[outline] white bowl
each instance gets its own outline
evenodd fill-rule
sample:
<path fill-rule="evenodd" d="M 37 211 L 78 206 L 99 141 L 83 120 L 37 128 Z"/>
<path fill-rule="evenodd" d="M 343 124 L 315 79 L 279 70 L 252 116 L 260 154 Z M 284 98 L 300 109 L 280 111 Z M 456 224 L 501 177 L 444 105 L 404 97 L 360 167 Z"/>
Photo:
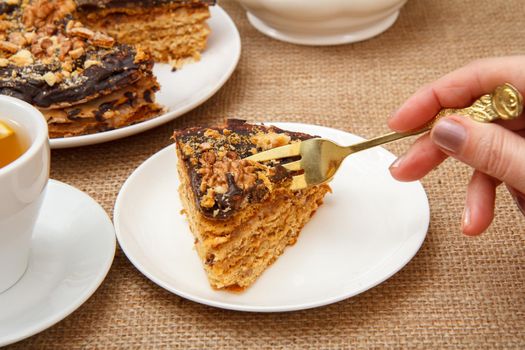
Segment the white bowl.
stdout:
<path fill-rule="evenodd" d="M 250 22 L 256 29 L 273 38 L 291 43 L 307 45 L 335 45 L 355 42 L 365 40 L 384 32 L 396 21 L 400 9 L 407 0 L 325 0 L 321 1 L 289 0 L 238 0 L 247 11 L 247 15 Z"/>

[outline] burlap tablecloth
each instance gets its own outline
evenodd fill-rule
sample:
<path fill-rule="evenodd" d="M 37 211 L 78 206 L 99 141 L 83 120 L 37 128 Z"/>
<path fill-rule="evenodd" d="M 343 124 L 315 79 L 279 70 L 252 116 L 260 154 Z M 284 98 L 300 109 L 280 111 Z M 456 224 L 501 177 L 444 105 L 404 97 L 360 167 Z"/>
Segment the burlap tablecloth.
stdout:
<path fill-rule="evenodd" d="M 72 349 L 83 348 L 187 348 L 195 349 L 327 348 L 525 348 L 525 221 L 504 189 L 498 191 L 496 218 L 488 232 L 479 238 L 467 238 L 460 233 L 460 220 L 466 186 L 471 170 L 450 159 L 423 180 L 430 201 L 431 221 L 427 238 L 421 250 L 406 267 L 386 282 L 360 295 L 330 306 L 291 313 L 271 314 L 242 313 L 212 308 L 183 299 L 155 285 L 134 268 L 120 249 L 105 281 L 94 295 L 73 314 L 44 332 L 16 344 L 12 348 Z M 265 37 L 249 25 L 241 8 L 232 1 L 221 1 L 222 5 L 233 18 L 241 34 L 243 47 L 242 57 L 233 76 L 219 92 L 199 108 L 172 122 L 146 133 L 101 145 L 52 152 L 52 177 L 75 186 L 91 195 L 110 213 L 121 185 L 133 170 L 147 158 L 170 143 L 170 137 L 174 128 L 198 124 L 216 123 L 226 117 L 236 117 L 259 121 L 298 121 L 334 127 L 368 137 L 387 131 L 385 122 L 388 115 L 419 87 L 472 60 L 481 57 L 522 53 L 525 48 L 525 14 L 522 1 L 409 0 L 394 26 L 381 36 L 359 43 L 334 47 L 304 47 L 279 42 Z M 386 147 L 400 155 L 409 143 L 405 141 Z"/>

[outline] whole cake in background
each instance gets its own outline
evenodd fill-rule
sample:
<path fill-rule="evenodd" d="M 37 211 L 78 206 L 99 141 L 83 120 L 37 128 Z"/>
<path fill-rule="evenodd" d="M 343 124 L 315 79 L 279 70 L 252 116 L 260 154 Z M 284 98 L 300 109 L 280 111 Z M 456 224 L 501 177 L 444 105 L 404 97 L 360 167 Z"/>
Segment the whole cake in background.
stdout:
<path fill-rule="evenodd" d="M 49 126 L 49 134 L 51 138 L 83 135 L 118 128 L 149 119 L 163 112 L 163 107 L 155 102 L 155 92 L 159 90 L 159 85 L 152 71 L 154 59 L 144 47 L 121 43 L 112 36 L 102 31 L 90 27 L 81 21 L 87 1 L 61 0 L 3 0 L 0 4 L 0 94 L 14 96 L 34 105 L 44 114 Z M 154 1 L 146 7 L 151 11 L 158 6 L 166 11 L 165 4 L 172 1 Z M 120 4 L 138 9 L 141 2 L 119 0 Z M 181 7 L 198 7 L 197 3 L 184 1 L 174 1 Z M 103 1 L 92 1 L 99 6 Z M 176 52 L 177 46 L 169 47 Z"/>
<path fill-rule="evenodd" d="M 253 125 L 237 120 L 228 120 L 226 125 L 208 128 L 199 127 L 176 131 L 174 135 L 179 160 L 178 169 L 181 184 L 179 192 L 188 222 L 195 239 L 196 249 L 202 261 L 211 286 L 218 289 L 241 290 L 251 285 L 263 271 L 279 257 L 287 246 L 295 243 L 301 230 L 321 204 L 326 193 L 330 191 L 329 186 L 324 184 L 297 191 L 290 191 L 291 175 L 278 161 L 258 163 L 243 158 L 268 149 L 313 137 L 306 134 L 286 131 L 270 126 Z"/>

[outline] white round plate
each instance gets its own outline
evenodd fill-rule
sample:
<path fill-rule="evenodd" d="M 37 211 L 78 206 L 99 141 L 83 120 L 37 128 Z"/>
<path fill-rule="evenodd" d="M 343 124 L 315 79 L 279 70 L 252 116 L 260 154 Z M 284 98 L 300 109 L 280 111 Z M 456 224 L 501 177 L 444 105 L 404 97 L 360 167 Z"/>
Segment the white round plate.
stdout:
<path fill-rule="evenodd" d="M 41 211 L 33 236 L 31 256 L 28 268 L 23 277 L 11 288 L 0 294 L 0 347 L 21 340 L 37 333 L 55 324 L 70 314 L 86 301 L 96 290 L 107 274 L 114 258 L 116 243 L 113 226 L 109 217 L 99 204 L 86 194 L 75 188 L 55 180 L 49 180 L 47 191 Z"/>
<path fill-rule="evenodd" d="M 182 208 L 178 193 L 179 182 L 176 168 L 177 158 L 173 145 L 160 151 L 144 162 L 127 180 L 118 195 L 114 211 L 114 222 L 118 241 L 128 258 L 147 277 L 162 287 L 182 297 L 211 306 L 242 311 L 267 312 L 300 310 L 330 304 L 358 294 L 384 281 L 403 267 L 417 252 L 425 238 L 429 222 L 429 204 L 424 190 L 419 182 L 403 183 L 395 181 L 390 175 L 388 167 L 396 157 L 381 147 L 354 154 L 345 161 L 331 184 L 333 193 L 326 196 L 323 204 L 303 230 L 296 244 L 288 248 L 260 277 L 252 286 L 240 294 L 213 290 L 209 285 L 204 271 L 193 245 L 193 237 L 184 216 L 180 212 Z M 338 130 L 312 125 L 289 123 L 271 123 L 286 130 L 299 131 L 328 138 L 345 145 L 361 141 L 360 137 Z"/>
<path fill-rule="evenodd" d="M 168 109 L 167 113 L 146 121 L 129 126 L 113 130 L 87 135 L 63 138 L 55 138 L 50 140 L 51 149 L 75 147 L 95 144 L 114 140 L 140 133 L 163 124 L 174 119 L 195 108 L 207 100 L 221 88 L 231 75 L 237 65 L 241 51 L 241 43 L 239 34 L 235 25 L 226 12 L 219 5 L 210 7 L 211 17 L 208 21 L 211 31 L 206 50 L 202 54 L 200 61 L 184 65 L 181 69 L 173 72 L 168 64 L 155 64 L 154 72 L 161 86 L 160 91 L 156 94 L 158 102 Z"/>

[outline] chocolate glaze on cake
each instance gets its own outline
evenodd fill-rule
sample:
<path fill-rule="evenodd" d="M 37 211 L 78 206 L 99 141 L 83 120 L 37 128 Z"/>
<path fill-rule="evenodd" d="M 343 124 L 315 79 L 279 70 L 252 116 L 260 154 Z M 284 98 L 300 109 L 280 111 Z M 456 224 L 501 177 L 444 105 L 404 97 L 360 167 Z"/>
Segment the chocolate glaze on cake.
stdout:
<path fill-rule="evenodd" d="M 81 74 L 61 81 L 50 86 L 42 77 L 49 72 L 60 73 L 62 69 L 58 61 L 48 64 L 36 63 L 30 66 L 20 67 L 10 64 L 0 69 L 0 94 L 8 95 L 19 98 L 38 107 L 47 108 L 55 104 L 73 104 L 92 99 L 110 93 L 135 82 L 142 76 L 142 72 L 151 70 L 153 63 L 150 59 L 146 59 L 141 62 L 135 62 L 136 52 L 134 48 L 124 45 L 117 45 L 112 49 L 88 51 L 85 55 L 73 62 L 73 71 L 78 67 L 84 67 L 86 61 L 92 60 L 98 63 L 83 69 Z"/>
<path fill-rule="evenodd" d="M 197 206 L 206 217 L 221 220 L 229 218 L 237 212 L 243 205 L 264 200 L 273 185 L 277 185 L 291 179 L 291 175 L 280 165 L 295 159 L 267 162 L 263 164 L 249 161 L 244 158 L 267 149 L 314 137 L 306 134 L 285 131 L 273 126 L 254 125 L 248 124 L 241 120 L 230 119 L 224 126 L 209 128 L 196 127 L 174 132 L 174 137 L 181 157 L 187 168 Z"/>

